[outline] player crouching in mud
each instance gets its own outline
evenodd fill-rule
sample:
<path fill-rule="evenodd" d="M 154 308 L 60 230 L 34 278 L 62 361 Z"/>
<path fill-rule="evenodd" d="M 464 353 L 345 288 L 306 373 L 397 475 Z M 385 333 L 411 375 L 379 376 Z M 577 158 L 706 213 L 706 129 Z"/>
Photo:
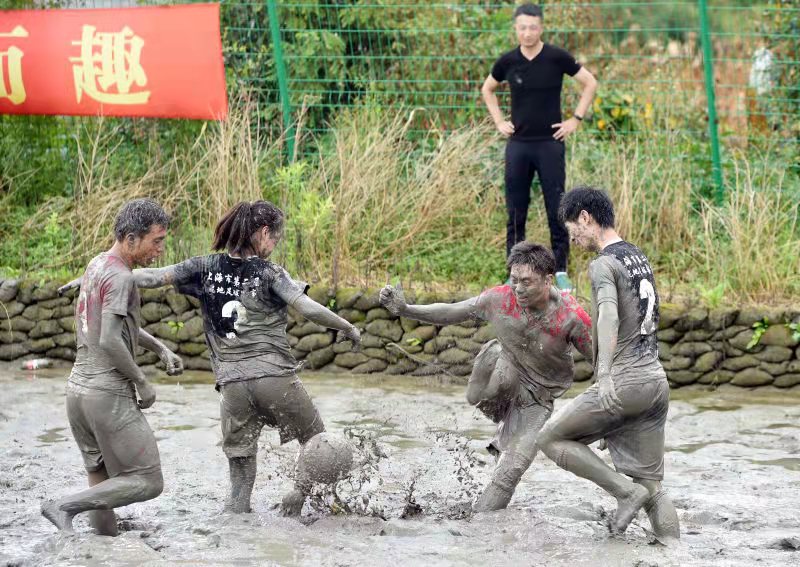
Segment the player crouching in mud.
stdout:
<path fill-rule="evenodd" d="M 408 305 L 401 290 L 387 285 L 380 293 L 381 304 L 392 314 L 436 325 L 456 324 L 472 319 L 487 321 L 493 324 L 498 338 L 485 344 L 476 358 L 467 389 L 467 400 L 499 426 L 488 448 L 498 459 L 491 481 L 474 505 L 475 512 L 506 509 L 521 478 L 536 456 L 539 431 L 553 412 L 553 401 L 569 389 L 573 381 L 573 359 L 570 347 L 574 346 L 591 362 L 593 358 L 589 317 L 572 296 L 553 287 L 555 259 L 550 249 L 538 244 L 523 242 L 515 245 L 508 256 L 507 265 L 510 271 L 510 284 L 486 290 L 478 296 L 453 304 Z"/>
<path fill-rule="evenodd" d="M 229 462 L 231 490 L 225 510 L 236 513 L 251 512 L 251 495 L 256 476 L 258 439 L 264 424 L 279 428 L 281 444 L 298 439 L 301 446 L 294 489 L 284 497 L 281 508 L 285 515 L 298 517 L 314 482 L 333 482 L 352 465 L 352 450 L 346 442 L 327 434 L 321 417 L 296 374 L 303 366 L 293 357 L 286 335 L 288 307 L 292 306 L 301 315 L 319 325 L 340 331 L 338 339 L 352 341 L 354 350 L 360 347 L 360 334 L 357 328 L 307 296 L 307 284 L 294 280 L 283 267 L 267 260 L 283 235 L 284 213 L 268 201 L 238 203 L 224 215 L 215 228 L 213 248 L 221 253 L 191 258 L 181 263 L 161 268 L 134 270 L 137 286 L 148 288 L 173 285 L 179 292 L 200 299 L 205 334 L 220 401 L 223 450 Z M 77 280 L 63 287 L 62 291 L 79 284 Z"/>

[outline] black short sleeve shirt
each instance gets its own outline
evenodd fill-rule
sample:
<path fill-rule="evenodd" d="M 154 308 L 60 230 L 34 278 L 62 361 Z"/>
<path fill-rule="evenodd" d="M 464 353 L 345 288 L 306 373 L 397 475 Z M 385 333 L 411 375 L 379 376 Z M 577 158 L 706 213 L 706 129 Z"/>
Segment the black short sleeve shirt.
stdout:
<path fill-rule="evenodd" d="M 299 365 L 292 355 L 286 336 L 287 308 L 306 292 L 306 284 L 292 279 L 284 268 L 267 260 L 256 258 L 240 259 L 223 253 L 189 259 L 175 266 L 174 285 L 179 292 L 198 298 L 201 303 L 206 339 L 210 349 L 211 361 L 218 385 L 267 376 L 285 376 L 294 373 Z"/>
<path fill-rule="evenodd" d="M 540 53 L 530 61 L 524 57 L 519 47 L 502 55 L 494 64 L 491 71 L 492 77 L 499 82 L 507 81 L 510 87 L 511 99 L 511 121 L 515 126 L 514 140 L 527 141 L 550 140 L 555 130 L 551 125 L 561 122 L 561 92 L 564 75 L 574 76 L 582 67 L 570 53 L 563 49 L 545 43 Z"/>

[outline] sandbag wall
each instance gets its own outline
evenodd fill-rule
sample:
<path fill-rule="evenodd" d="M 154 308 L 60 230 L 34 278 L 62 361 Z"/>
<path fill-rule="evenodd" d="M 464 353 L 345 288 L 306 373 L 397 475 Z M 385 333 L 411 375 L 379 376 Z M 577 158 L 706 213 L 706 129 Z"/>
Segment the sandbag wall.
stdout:
<path fill-rule="evenodd" d="M 457 325 L 435 326 L 393 316 L 379 305 L 377 289 L 340 289 L 334 292 L 322 287 L 312 287 L 308 295 L 362 329 L 362 351 L 351 352 L 349 343 L 336 343 L 335 333 L 303 319 L 291 310 L 287 328 L 290 344 L 296 357 L 305 361 L 306 368 L 335 372 L 404 374 L 424 376 L 441 374 L 463 378 L 470 374 L 474 358 L 483 344 L 495 337 L 491 326 L 472 322 Z M 723 308 L 719 309 L 687 308 L 666 304 L 662 306 L 658 338 L 661 358 L 672 387 L 696 384 L 712 385 L 729 383 L 741 387 L 772 386 L 786 388 L 800 384 L 800 346 L 796 340 L 800 309 Z M 0 360 L 10 361 L 44 357 L 69 361 L 75 357 L 74 317 L 74 297 L 57 297 L 57 284 L 5 280 L 0 285 Z M 166 289 L 142 290 L 142 322 L 145 328 L 182 356 L 188 369 L 209 370 L 211 366 L 203 335 L 203 326 L 197 300 Z M 416 303 L 450 302 L 465 299 L 464 295 L 423 293 L 407 294 Z M 591 377 L 592 369 L 576 351 L 575 380 L 584 381 Z M 153 353 L 144 352 L 138 357 L 140 364 L 154 364 L 158 359 Z M 761 336 L 753 346 L 754 333 Z"/>

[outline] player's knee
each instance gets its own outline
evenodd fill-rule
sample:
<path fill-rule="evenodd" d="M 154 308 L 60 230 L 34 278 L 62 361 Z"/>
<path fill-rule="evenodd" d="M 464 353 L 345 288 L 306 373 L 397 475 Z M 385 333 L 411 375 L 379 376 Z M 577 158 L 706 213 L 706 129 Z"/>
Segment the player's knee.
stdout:
<path fill-rule="evenodd" d="M 478 404 L 481 399 L 480 392 L 472 391 L 468 389 L 466 394 L 466 398 L 469 404 L 474 406 Z"/>
<path fill-rule="evenodd" d="M 649 479 L 635 478 L 634 477 L 633 482 L 641 485 L 647 489 L 652 497 L 659 493 L 661 490 L 661 482 Z"/>
<path fill-rule="evenodd" d="M 546 425 L 540 433 L 537 439 L 537 445 L 539 449 L 561 468 L 567 469 L 567 465 L 568 449 L 563 443 L 559 443 L 559 438 L 555 436 L 551 428 Z"/>
<path fill-rule="evenodd" d="M 536 443 L 539 449 L 549 456 L 552 449 L 552 445 L 555 440 L 552 429 L 549 424 L 545 424 L 539 433 L 536 439 Z"/>
<path fill-rule="evenodd" d="M 142 494 L 144 500 L 147 500 L 155 498 L 163 492 L 164 485 L 163 476 L 160 470 L 145 476 L 144 475 Z"/>

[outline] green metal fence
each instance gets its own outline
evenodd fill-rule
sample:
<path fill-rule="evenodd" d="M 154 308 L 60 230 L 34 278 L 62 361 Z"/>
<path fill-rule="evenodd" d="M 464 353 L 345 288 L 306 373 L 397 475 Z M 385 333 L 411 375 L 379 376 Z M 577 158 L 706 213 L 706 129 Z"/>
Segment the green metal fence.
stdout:
<path fill-rule="evenodd" d="M 612 1 L 604 2 L 545 2 L 545 40 L 567 48 L 600 79 L 600 88 L 588 124 L 595 134 L 611 140 L 625 136 L 677 130 L 707 145 L 713 185 L 722 190 L 722 162 L 726 149 L 779 146 L 792 148 L 795 155 L 800 128 L 800 0 L 756 3 L 732 0 L 646 1 Z M 324 134 L 339 109 L 360 104 L 422 108 L 417 129 L 452 129 L 487 116 L 478 91 L 495 58 L 515 45 L 510 19 L 515 2 L 468 1 L 443 3 L 415 0 L 267 0 L 254 3 L 225 3 L 224 34 L 229 67 L 238 81 L 258 93 L 264 109 L 291 130 L 299 124 L 303 133 Z M 578 90 L 564 88 L 564 108 L 569 109 L 577 102 Z M 790 166 L 797 167 L 797 158 L 789 158 Z"/>
<path fill-rule="evenodd" d="M 586 2 L 545 2 L 545 40 L 568 49 L 601 80 L 598 95 L 584 126 L 584 133 L 612 143 L 625 137 L 677 131 L 704 146 L 708 161 L 708 185 L 721 191 L 726 154 L 734 150 L 780 151 L 788 170 L 799 171 L 798 143 L 800 128 L 800 0 L 774 0 L 754 3 L 743 0 L 609 1 Z M 388 108 L 416 108 L 415 130 L 449 130 L 487 117 L 478 89 L 498 56 L 515 45 L 510 19 L 515 2 L 476 0 L 441 2 L 425 0 L 266 0 L 247 2 L 229 0 L 222 3 L 222 28 L 226 65 L 231 93 L 245 89 L 258 99 L 258 111 L 267 124 L 289 130 L 288 144 L 295 144 L 295 129 L 299 127 L 299 152 L 310 151 L 342 109 L 365 104 Z M 133 1 L 55 2 L 60 6 L 104 7 L 137 4 Z M 572 109 L 580 93 L 566 81 L 564 109 Z M 15 6 L 25 0 L 9 0 Z"/>

